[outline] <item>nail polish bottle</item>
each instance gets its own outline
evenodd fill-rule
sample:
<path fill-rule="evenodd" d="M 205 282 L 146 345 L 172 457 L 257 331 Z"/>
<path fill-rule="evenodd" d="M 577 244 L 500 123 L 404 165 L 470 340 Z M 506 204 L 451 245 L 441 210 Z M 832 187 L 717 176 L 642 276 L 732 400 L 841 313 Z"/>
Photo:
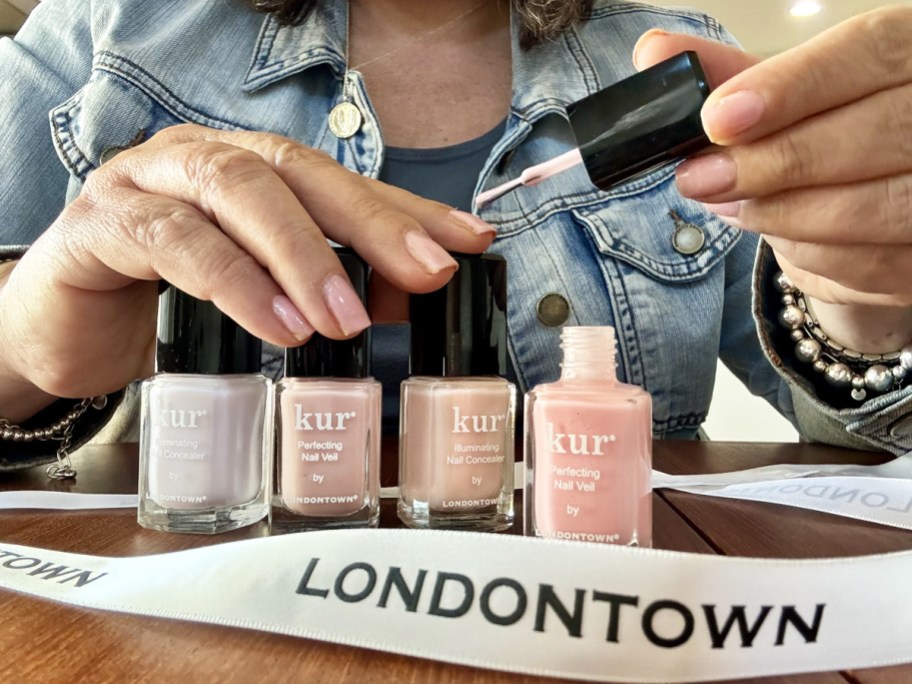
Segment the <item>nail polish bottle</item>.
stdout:
<path fill-rule="evenodd" d="M 285 377 L 276 387 L 276 444 L 273 492 L 270 510 L 270 528 L 273 533 L 335 528 L 376 527 L 379 518 L 381 385 L 370 376 L 370 332 L 370 328 L 347 340 L 334 340 L 315 334 L 302 346 L 285 350 Z M 358 296 L 365 302 L 369 267 L 351 250 L 339 248 L 336 252 Z"/>
<path fill-rule="evenodd" d="M 140 470 L 138 521 L 141 526 L 162 531 L 213 534 L 252 524 L 266 517 L 269 432 L 267 427 L 271 398 L 269 379 L 260 374 L 262 344 L 209 302 L 199 300 L 169 286 L 159 297 L 156 375 L 142 383 Z"/>
<path fill-rule="evenodd" d="M 502 377 L 506 369 L 506 261 L 495 255 L 453 255 L 460 267 L 446 287 L 434 292 L 410 297 L 411 343 L 410 378 L 403 382 L 401 392 L 398 515 L 407 526 L 419 528 L 449 528 L 485 531 L 505 530 L 513 524 L 513 483 L 515 387 Z"/>
<path fill-rule="evenodd" d="M 553 383 L 540 385 L 527 393 L 525 400 L 525 442 L 526 486 L 524 498 L 524 530 L 526 535 L 552 538 L 650 547 L 652 540 L 651 470 L 652 466 L 652 404 L 650 395 L 639 387 L 619 382 L 616 377 L 614 328 L 606 327 L 564 327 L 561 336 L 563 358 L 561 378 Z"/>

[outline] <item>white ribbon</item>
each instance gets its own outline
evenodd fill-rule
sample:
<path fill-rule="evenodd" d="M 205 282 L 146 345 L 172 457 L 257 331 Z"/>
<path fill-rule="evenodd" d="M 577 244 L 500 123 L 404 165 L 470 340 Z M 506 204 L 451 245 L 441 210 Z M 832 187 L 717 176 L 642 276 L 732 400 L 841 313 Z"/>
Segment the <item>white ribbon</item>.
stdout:
<path fill-rule="evenodd" d="M 0 587 L 85 607 L 255 629 L 493 669 L 574 679 L 636 682 L 695 681 L 880 666 L 912 661 L 912 593 L 907 589 L 912 570 L 912 552 L 855 558 L 795 561 L 745 559 L 476 533 L 396 530 L 349 530 L 304 533 L 236 542 L 158 556 L 106 558 L 0 544 Z"/>
<path fill-rule="evenodd" d="M 76 510 L 136 508 L 138 504 L 138 498 L 136 494 L 93 494 L 34 490 L 0 491 L 0 510 L 23 509 Z"/>
<path fill-rule="evenodd" d="M 887 463 L 875 466 L 839 465 L 777 465 L 727 473 L 686 476 L 672 476 L 657 471 L 653 473 L 653 488 L 669 488 L 697 494 L 788 505 L 905 529 L 912 530 L 912 456 L 905 455 Z"/>
<path fill-rule="evenodd" d="M 505 536 L 433 531 L 351 530 L 271 537 L 149 557 L 105 558 L 0 544 L 0 586 L 78 606 L 257 629 L 494 669 L 578 679 L 639 682 L 694 681 L 879 666 L 912 661 L 912 592 L 905 589 L 912 572 L 912 552 L 857 558 L 797 561 L 744 559 Z M 675 476 L 654 472 L 654 485 L 707 495 L 782 503 L 912 529 L 912 458 L 907 456 L 877 467 L 782 465 L 714 475 Z M 0 508 L 135 508 L 136 495 L 0 492 Z"/>

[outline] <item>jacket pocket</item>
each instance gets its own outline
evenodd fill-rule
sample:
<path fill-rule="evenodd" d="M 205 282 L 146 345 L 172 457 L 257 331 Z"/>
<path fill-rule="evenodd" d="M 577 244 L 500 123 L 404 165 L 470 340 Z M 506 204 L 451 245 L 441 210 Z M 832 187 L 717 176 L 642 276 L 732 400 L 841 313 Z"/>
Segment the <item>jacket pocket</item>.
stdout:
<path fill-rule="evenodd" d="M 589 235 L 600 253 L 626 263 L 652 278 L 662 281 L 686 283 L 702 279 L 721 261 L 738 240 L 740 232 L 702 209 L 699 204 L 685 199 L 677 192 L 673 182 L 673 169 L 663 169 L 639 180 L 620 186 L 597 201 L 571 209 L 575 219 Z"/>
<path fill-rule="evenodd" d="M 208 114 L 181 100 L 162 83 L 139 66 L 122 57 L 103 51 L 95 56 L 91 78 L 84 87 L 50 112 L 54 144 L 59 158 L 81 184 L 90 173 L 117 152 L 139 144 L 164 128 L 183 123 L 195 123 L 213 128 L 237 131 L 241 126 Z"/>

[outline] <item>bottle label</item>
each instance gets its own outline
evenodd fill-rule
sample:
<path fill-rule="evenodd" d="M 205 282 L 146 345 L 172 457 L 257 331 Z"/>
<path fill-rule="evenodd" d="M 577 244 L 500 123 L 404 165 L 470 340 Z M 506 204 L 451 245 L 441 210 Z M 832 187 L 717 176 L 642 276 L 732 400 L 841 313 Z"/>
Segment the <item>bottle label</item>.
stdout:
<path fill-rule="evenodd" d="M 199 510 L 243 504 L 254 499 L 262 486 L 263 433 L 266 396 L 265 385 L 246 384 L 234 386 L 227 385 L 214 389 L 201 383 L 199 387 L 184 383 L 172 385 L 167 382 L 150 386 L 147 391 L 147 435 L 143 437 L 148 453 L 148 485 L 145 496 L 159 506 L 170 509 Z"/>
<path fill-rule="evenodd" d="M 649 545 L 651 539 L 651 491 L 649 487 L 651 425 L 648 406 L 633 404 L 605 406 L 595 402 L 544 397 L 535 399 L 533 411 L 533 528 L 537 536 L 594 542 Z"/>
<path fill-rule="evenodd" d="M 297 514 L 318 517 L 336 517 L 354 514 L 363 509 L 369 499 L 368 484 L 371 441 L 378 439 L 372 429 L 370 394 L 361 390 L 347 393 L 333 392 L 325 393 L 311 388 L 301 389 L 290 388 L 283 391 L 280 398 L 281 432 L 281 459 L 277 485 L 281 500 L 287 509 Z"/>
<path fill-rule="evenodd" d="M 508 434 L 512 440 L 512 428 L 507 426 L 511 418 L 509 389 L 505 387 L 492 387 L 466 392 L 438 393 L 435 411 L 437 416 L 448 416 L 449 430 L 439 430 L 434 451 L 428 502 L 431 508 L 447 512 L 474 510 L 498 505 L 505 491 L 505 464 L 508 459 L 512 468 L 512 445 L 507 444 Z M 507 495 L 512 496 L 512 483 L 508 483 Z"/>

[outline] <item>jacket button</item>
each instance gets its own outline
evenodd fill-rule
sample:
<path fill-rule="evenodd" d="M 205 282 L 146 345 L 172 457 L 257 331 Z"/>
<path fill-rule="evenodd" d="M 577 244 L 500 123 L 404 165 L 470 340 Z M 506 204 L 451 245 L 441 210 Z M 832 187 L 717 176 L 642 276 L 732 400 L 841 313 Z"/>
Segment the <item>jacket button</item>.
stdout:
<path fill-rule="evenodd" d="M 567 299 L 562 295 L 555 293 L 551 293 L 542 297 L 538 303 L 537 308 L 537 317 L 542 324 L 548 327 L 557 327 L 562 325 L 568 320 L 570 312 L 570 305 Z"/>
<path fill-rule="evenodd" d="M 672 238 L 672 243 L 675 250 L 681 254 L 686 255 L 690 255 L 695 254 L 701 250 L 705 243 L 705 236 L 703 230 L 697 225 L 690 223 L 681 223 L 676 229 Z"/>
<path fill-rule="evenodd" d="M 906 417 L 898 420 L 891 426 L 890 433 L 891 437 L 908 440 L 912 436 L 912 417 Z"/>
<path fill-rule="evenodd" d="M 101 152 L 99 160 L 101 166 L 115 157 L 119 153 L 136 146 L 144 141 L 146 134 L 145 129 L 139 129 L 133 139 L 127 145 L 119 146 L 114 146 L 106 148 Z"/>
<path fill-rule="evenodd" d="M 99 159 L 101 166 L 108 162 L 121 152 L 122 152 L 129 148 L 122 146 L 115 146 L 104 149 L 101 154 Z"/>

